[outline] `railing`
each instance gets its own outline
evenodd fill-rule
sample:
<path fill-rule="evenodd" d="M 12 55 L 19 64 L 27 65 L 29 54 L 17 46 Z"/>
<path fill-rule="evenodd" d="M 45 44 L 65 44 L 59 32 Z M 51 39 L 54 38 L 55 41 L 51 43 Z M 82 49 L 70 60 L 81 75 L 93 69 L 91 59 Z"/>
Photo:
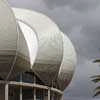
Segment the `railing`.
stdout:
<path fill-rule="evenodd" d="M 48 91 L 48 100 L 50 100 L 50 92 L 58 93 L 57 94 L 62 96 L 63 95 L 63 92 L 60 90 L 52 87 L 41 85 L 35 83 L 17 82 L 16 81 L 0 81 L 0 84 L 5 84 L 5 89 L 6 89 L 5 91 L 6 93 L 5 93 L 7 97 L 7 91 L 9 92 L 7 88 L 7 86 L 9 87 L 9 84 L 10 86 L 17 86 L 18 87 L 19 86 L 19 87 L 30 87 L 35 89 L 43 89 L 43 90 L 47 90 Z M 6 99 L 5 100 L 8 100 L 8 98 L 6 97 Z M 6 85 L 8 85 L 6 86 Z M 7 91 L 6 90 L 7 90 Z"/>

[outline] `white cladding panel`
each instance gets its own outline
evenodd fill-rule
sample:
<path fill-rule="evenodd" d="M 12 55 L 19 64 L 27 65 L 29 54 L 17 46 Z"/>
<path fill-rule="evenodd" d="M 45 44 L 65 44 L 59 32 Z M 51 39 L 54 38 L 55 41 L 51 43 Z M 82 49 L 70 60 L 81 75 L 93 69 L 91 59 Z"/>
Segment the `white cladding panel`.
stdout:
<path fill-rule="evenodd" d="M 3 50 L 5 51 L 6 49 L 6 51 L 9 50 L 7 51 L 16 50 L 17 44 L 17 31 L 16 22 L 13 14 L 10 8 L 5 0 L 0 0 L 0 51 Z"/>
<path fill-rule="evenodd" d="M 63 57 L 59 72 L 58 77 L 58 83 L 61 90 L 63 90 L 68 86 L 70 81 L 71 81 L 75 68 L 76 62 L 76 53 L 72 43 L 66 35 L 63 35 L 65 34 L 61 32 L 61 33 L 63 37 L 63 49 L 64 47 L 63 52 Z"/>
<path fill-rule="evenodd" d="M 13 12 L 5 0 L 0 0 L 0 77 L 4 78 L 4 80 L 7 76 L 11 69 L 11 67 L 15 67 L 14 68 L 16 72 L 20 71 L 24 71 L 28 69 L 28 70 L 31 69 L 34 63 L 36 57 L 38 45 L 37 43 L 37 39 L 35 34 L 33 30 L 32 29 L 31 31 L 33 31 L 31 36 L 30 34 L 29 38 L 28 36 L 26 36 L 30 30 L 29 28 L 27 32 L 27 27 L 23 34 L 23 30 L 21 31 L 19 27 L 17 25 L 15 17 L 13 14 Z M 25 27 L 24 26 L 22 27 L 21 28 L 21 29 Z M 33 43 L 33 44 L 31 43 L 32 41 Z M 32 44 L 31 46 L 29 45 Z"/>
<path fill-rule="evenodd" d="M 20 21 L 18 21 L 19 26 L 22 31 L 22 34 L 19 34 L 18 43 L 18 49 L 17 50 L 21 57 L 21 54 L 23 58 L 24 57 L 23 59 L 28 60 L 26 61 L 30 62 L 30 68 L 31 66 L 30 70 L 31 69 L 35 61 L 36 55 L 37 57 L 38 46 L 38 42 L 37 37 L 35 33 L 29 26 L 24 23 Z"/>
<path fill-rule="evenodd" d="M 63 45 L 62 36 L 60 33 L 60 31 L 56 24 L 48 18 L 48 17 L 34 11 L 25 10 L 23 9 L 13 8 L 13 10 L 18 21 L 19 20 L 20 20 L 26 23 L 32 28 L 34 29 L 37 34 L 39 46 L 38 52 L 35 64 L 33 67 L 33 70 L 40 78 L 41 79 L 45 82 L 47 83 L 52 80 L 57 76 L 60 66 L 62 58 L 63 47 L 61 46 Z M 45 78 L 43 77 L 46 76 Z"/>
<path fill-rule="evenodd" d="M 10 68 L 14 59 L 16 54 L 17 42 L 18 35 L 17 34 L 16 20 L 15 19 L 13 13 L 5 0 L 0 0 L 0 74 L 2 75 L 10 70 Z"/>
<path fill-rule="evenodd" d="M 57 61 L 61 62 L 60 61 L 62 60 L 58 57 L 58 53 L 57 55 L 58 52 L 54 50 L 58 50 L 56 49 L 59 48 L 59 52 L 61 48 L 56 46 L 58 45 L 56 44 L 58 44 L 62 41 L 62 37 L 60 33 L 59 29 L 56 24 L 47 17 L 40 13 L 37 13 L 37 12 L 24 9 L 17 8 L 13 8 L 13 10 L 15 14 L 17 20 L 21 20 L 22 21 L 28 25 L 33 28 L 33 29 L 37 34 L 39 42 L 39 53 L 36 60 L 37 60 L 38 63 L 38 60 L 40 64 L 40 62 L 47 63 L 58 63 Z M 47 52 L 44 51 L 49 51 Z M 61 57 L 61 52 L 60 55 Z M 56 58 L 58 59 L 55 59 Z"/>

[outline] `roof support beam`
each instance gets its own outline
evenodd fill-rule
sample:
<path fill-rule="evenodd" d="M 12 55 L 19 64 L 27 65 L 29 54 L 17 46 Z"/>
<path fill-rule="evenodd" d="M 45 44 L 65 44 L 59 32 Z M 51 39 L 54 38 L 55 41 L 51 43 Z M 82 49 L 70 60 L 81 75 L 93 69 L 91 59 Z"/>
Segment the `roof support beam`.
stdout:
<path fill-rule="evenodd" d="M 50 100 L 50 89 L 48 89 L 48 100 Z"/>
<path fill-rule="evenodd" d="M 36 100 L 36 88 L 34 86 L 33 90 L 34 88 L 34 100 Z M 36 76 L 34 74 L 34 84 L 36 84 Z"/>
<path fill-rule="evenodd" d="M 23 98 L 22 90 L 22 86 L 20 86 L 20 100 L 24 99 Z M 22 82 L 22 72 L 20 75 L 20 82 Z"/>
<path fill-rule="evenodd" d="M 7 84 L 5 84 L 5 100 L 9 100 L 9 85 Z"/>

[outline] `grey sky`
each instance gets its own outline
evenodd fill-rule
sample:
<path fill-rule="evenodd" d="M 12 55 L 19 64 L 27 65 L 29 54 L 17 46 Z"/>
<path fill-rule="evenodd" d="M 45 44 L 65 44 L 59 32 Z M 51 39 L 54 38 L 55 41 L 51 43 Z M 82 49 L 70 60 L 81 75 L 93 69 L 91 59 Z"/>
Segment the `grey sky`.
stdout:
<path fill-rule="evenodd" d="M 55 21 L 59 26 L 62 30 L 64 32 L 69 36 L 76 48 L 76 49 L 78 56 L 78 64 L 76 67 L 76 71 L 73 80 L 70 85 L 65 91 L 64 100 L 99 100 L 97 99 L 92 98 L 93 93 L 93 89 L 97 86 L 91 82 L 89 77 L 92 75 L 99 74 L 99 68 L 97 64 L 94 64 L 92 63 L 93 59 L 98 58 L 100 57 L 100 0 L 9 0 L 9 4 L 10 2 L 11 6 L 25 8 L 35 10 L 43 13 L 47 15 Z"/>

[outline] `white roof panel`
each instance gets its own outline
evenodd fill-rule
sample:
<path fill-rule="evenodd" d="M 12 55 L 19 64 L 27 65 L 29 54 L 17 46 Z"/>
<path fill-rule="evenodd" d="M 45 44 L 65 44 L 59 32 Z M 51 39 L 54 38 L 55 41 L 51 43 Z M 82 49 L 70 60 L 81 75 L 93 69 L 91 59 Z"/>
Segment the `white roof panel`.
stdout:
<path fill-rule="evenodd" d="M 20 20 L 28 24 L 37 34 L 39 47 L 37 56 L 35 64 L 33 67 L 33 71 L 40 77 L 40 79 L 47 83 L 52 80 L 57 76 L 60 66 L 62 58 L 62 53 L 63 49 L 62 44 L 63 46 L 62 35 L 61 36 L 60 31 L 56 24 L 46 16 L 43 15 L 43 14 L 35 12 L 36 11 L 32 11 L 24 9 L 17 8 L 13 8 L 13 10 L 15 14 L 17 20 Z M 46 76 L 46 78 L 43 77 Z"/>
<path fill-rule="evenodd" d="M 63 90 L 67 87 L 72 78 L 75 68 L 76 62 L 76 55 L 75 48 L 74 48 L 72 43 L 68 37 L 63 33 L 61 33 L 63 37 L 63 49 L 64 47 L 63 52 L 63 57 L 59 72 L 58 77 L 58 81 L 59 87 Z"/>

